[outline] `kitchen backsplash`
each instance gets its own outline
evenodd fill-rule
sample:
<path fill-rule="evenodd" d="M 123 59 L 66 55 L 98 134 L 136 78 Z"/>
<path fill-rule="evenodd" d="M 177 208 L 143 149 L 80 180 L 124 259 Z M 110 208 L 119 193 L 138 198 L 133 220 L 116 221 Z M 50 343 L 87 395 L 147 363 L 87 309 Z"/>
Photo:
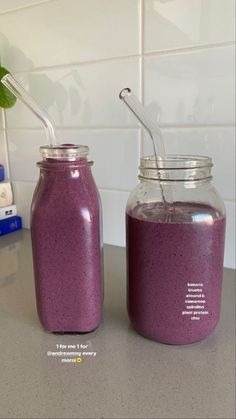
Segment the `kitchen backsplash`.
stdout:
<path fill-rule="evenodd" d="M 235 268 L 235 183 L 234 56 L 235 52 L 234 35 L 235 0 L 20 0 L 0 0 L 0 60 L 48 111 L 55 123 L 58 137 L 64 142 L 75 142 L 89 145 L 91 157 L 94 161 L 93 171 L 101 194 L 104 214 L 104 242 L 124 246 L 124 210 L 129 193 L 137 184 L 137 169 L 140 155 L 150 153 L 150 143 L 132 116 L 118 98 L 119 91 L 124 87 L 131 87 L 162 127 L 168 153 L 202 154 L 212 156 L 214 160 L 214 183 L 224 199 L 227 211 L 227 232 L 225 266 Z M 15 195 L 15 201 L 23 218 L 25 228 L 29 226 L 29 208 L 38 173 L 35 163 L 39 160 L 38 146 L 46 142 L 43 129 L 35 118 L 19 101 L 15 107 L 0 114 L 0 162 L 4 164 L 12 181 Z"/>

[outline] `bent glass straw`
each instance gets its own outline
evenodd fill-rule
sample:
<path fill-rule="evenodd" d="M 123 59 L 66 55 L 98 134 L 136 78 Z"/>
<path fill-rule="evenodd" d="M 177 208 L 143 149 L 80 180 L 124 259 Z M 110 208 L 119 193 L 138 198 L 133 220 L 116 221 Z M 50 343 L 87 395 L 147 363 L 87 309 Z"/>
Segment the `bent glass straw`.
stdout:
<path fill-rule="evenodd" d="M 1 80 L 1 81 L 5 87 L 25 104 L 40 120 L 43 123 L 48 141 L 51 146 L 55 146 L 58 145 L 55 134 L 54 128 L 52 123 L 47 113 L 35 100 L 18 82 L 12 75 L 8 73 Z"/>
<path fill-rule="evenodd" d="M 157 172 L 158 173 L 159 164 L 161 160 L 165 158 L 165 149 L 161 131 L 157 124 L 151 119 L 147 111 L 138 99 L 132 92 L 130 88 L 125 88 L 120 91 L 119 97 L 129 108 L 148 132 L 150 136 L 152 141 Z M 160 185 L 162 196 L 163 201 L 167 210 L 168 210 L 168 203 L 173 205 L 173 199 L 172 192 L 170 186 L 165 185 L 160 182 Z M 168 175 L 166 175 L 166 179 L 168 180 Z"/>
<path fill-rule="evenodd" d="M 131 90 L 130 88 L 125 88 L 121 90 L 119 96 L 121 100 L 123 100 L 128 107 L 141 123 L 148 132 L 151 138 L 153 144 L 154 154 L 156 159 L 159 157 L 165 157 L 165 149 L 161 131 L 157 125 L 150 117 L 146 109 L 145 108 Z"/>

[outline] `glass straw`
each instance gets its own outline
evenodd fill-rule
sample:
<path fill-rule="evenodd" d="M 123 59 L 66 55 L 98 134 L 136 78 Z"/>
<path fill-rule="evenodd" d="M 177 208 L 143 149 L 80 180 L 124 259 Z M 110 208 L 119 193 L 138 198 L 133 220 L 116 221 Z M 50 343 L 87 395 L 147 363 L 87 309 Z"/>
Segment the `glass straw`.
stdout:
<path fill-rule="evenodd" d="M 125 88 L 121 90 L 119 95 L 120 99 L 122 99 L 148 132 L 151 138 L 153 144 L 154 154 L 156 159 L 159 157 L 165 157 L 165 149 L 161 131 L 158 126 L 150 117 L 146 109 L 145 108 L 131 90 L 130 88 Z"/>
<path fill-rule="evenodd" d="M 51 146 L 54 146 L 58 145 L 55 134 L 54 128 L 52 123 L 47 113 L 35 100 L 18 82 L 12 75 L 8 73 L 1 80 L 1 81 L 5 87 L 25 104 L 41 121 L 43 123 L 48 141 Z"/>
<path fill-rule="evenodd" d="M 157 172 L 158 173 L 159 166 L 158 161 L 160 162 L 165 156 L 165 149 L 161 131 L 157 124 L 150 117 L 147 111 L 138 99 L 133 93 L 130 88 L 125 88 L 120 91 L 119 98 L 125 102 L 125 103 L 147 131 L 148 131 L 152 141 Z M 167 186 L 164 186 L 160 181 L 160 185 L 162 196 L 163 201 L 167 210 L 168 210 L 168 202 L 169 204 L 173 203 L 173 198 L 171 188 Z M 166 179 L 168 180 L 168 175 L 166 175 Z"/>

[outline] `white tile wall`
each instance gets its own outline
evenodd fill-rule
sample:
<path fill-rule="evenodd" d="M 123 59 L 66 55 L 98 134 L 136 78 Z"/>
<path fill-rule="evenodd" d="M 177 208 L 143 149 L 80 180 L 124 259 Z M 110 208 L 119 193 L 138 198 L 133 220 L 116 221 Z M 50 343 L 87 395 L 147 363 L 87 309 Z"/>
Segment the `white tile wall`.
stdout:
<path fill-rule="evenodd" d="M 9 178 L 9 167 L 8 156 L 7 147 L 6 134 L 4 130 L 2 129 L 0 129 L 0 163 L 4 165 L 5 177 L 8 178 Z"/>
<path fill-rule="evenodd" d="M 100 192 L 102 203 L 103 213 L 104 227 L 103 231 L 104 237 L 104 242 L 109 244 L 121 246 L 125 246 L 125 219 L 123 215 L 125 213 L 125 209 L 129 194 L 128 192 L 116 191 L 111 192 L 103 190 L 100 190 Z"/>
<path fill-rule="evenodd" d="M 235 201 L 235 129 L 232 127 L 211 127 L 197 128 L 194 127 L 190 128 L 163 128 L 163 136 L 167 154 L 175 154 L 204 155 L 211 156 L 213 161 L 214 166 L 212 171 L 213 177 L 213 182 L 217 188 L 218 191 L 224 200 Z M 152 149 L 151 142 L 145 134 L 145 143 L 143 149 L 143 154 L 147 155 L 152 153 Z"/>
<path fill-rule="evenodd" d="M 76 143 L 88 145 L 90 149 L 89 157 L 94 161 L 93 171 L 98 187 L 113 190 L 113 189 L 130 191 L 134 188 L 137 182 L 137 170 L 139 159 L 139 131 L 134 129 L 120 130 L 76 130 L 57 130 L 58 136 L 62 143 Z M 39 170 L 36 166 L 36 162 L 40 160 L 39 146 L 45 143 L 45 136 L 43 130 L 9 130 L 8 135 L 9 150 L 12 180 L 26 182 L 37 181 Z"/>
<path fill-rule="evenodd" d="M 16 9 L 18 9 L 26 7 L 30 7 L 30 6 L 46 2 L 51 1 L 49 0 L 1 0 L 0 5 L 0 13 L 6 13 L 12 11 L 16 11 Z"/>
<path fill-rule="evenodd" d="M 227 212 L 227 232 L 225 266 L 235 267 L 235 169 L 234 38 L 235 0 L 69 0 L 0 0 L 0 61 L 9 68 L 50 114 L 57 128 L 57 134 L 60 140 L 88 144 L 91 150 L 91 157 L 95 162 L 93 170 L 101 194 L 104 217 L 104 242 L 124 246 L 124 211 L 129 192 L 136 183 L 137 168 L 140 153 L 150 153 L 150 141 L 142 134 L 135 119 L 118 99 L 120 88 L 130 86 L 143 101 L 153 117 L 161 123 L 168 153 L 208 154 L 213 157 L 215 165 L 213 173 L 215 185 L 225 200 Z M 7 145 L 9 149 L 10 166 L 16 203 L 23 217 L 25 227 L 29 227 L 29 207 L 38 174 L 35 164 L 39 157 L 38 147 L 45 142 L 45 135 L 38 122 L 20 102 L 13 109 L 6 111 L 6 131 L 0 119 L 0 159 L 7 163 Z"/>
<path fill-rule="evenodd" d="M 0 128 L 0 162 L 1 164 L 5 164 L 6 162 L 6 154 L 5 139 L 5 135 L 4 130 Z"/>
<path fill-rule="evenodd" d="M 0 107 L 0 129 L 3 129 L 3 109 L 2 111 Z"/>
<path fill-rule="evenodd" d="M 22 217 L 23 221 L 23 225 L 25 229 L 30 227 L 30 207 L 34 191 L 36 184 L 36 182 L 30 182 L 14 181 L 13 179 L 12 183 L 13 193 L 15 201 L 17 205 L 18 213 Z"/>
<path fill-rule="evenodd" d="M 89 145 L 90 151 L 90 158 L 94 161 L 93 172 L 97 184 L 99 188 L 121 191 L 129 191 L 135 188 L 137 181 L 137 176 L 139 160 L 139 140 L 140 134 L 138 129 L 134 129 L 118 130 L 120 129 L 108 130 L 68 130 L 61 130 L 60 134 L 59 134 L 62 141 L 68 140 L 76 143 Z"/>
<path fill-rule="evenodd" d="M 46 110 L 49 112 L 56 126 L 61 127 L 70 127 L 87 126 L 92 127 L 137 126 L 136 120 L 127 110 L 118 98 L 118 93 L 124 86 L 129 85 L 139 96 L 140 64 L 138 58 L 127 58 L 104 62 L 100 62 L 70 67 L 56 68 L 50 68 L 42 72 L 29 72 L 21 74 L 17 74 L 17 78 Z M 16 106 L 7 112 L 7 124 L 9 128 L 30 127 L 41 127 L 40 123 L 30 111 L 23 104 L 18 101 Z"/>
<path fill-rule="evenodd" d="M 3 53 L 3 61 L 7 62 L 12 71 L 28 70 L 34 68 L 68 64 L 81 61 L 87 61 L 134 54 L 139 54 L 139 0 L 58 0 L 56 1 L 48 1 L 30 8 L 18 9 L 13 13 L 0 17 L 0 24 L 4 46 Z"/>
<path fill-rule="evenodd" d="M 146 0 L 145 3 L 145 52 L 154 51 L 162 51 L 180 48 L 193 47 L 220 43 L 234 40 L 235 34 L 235 0 L 215 0 L 174 0 L 170 1 L 156 0 Z"/>
<path fill-rule="evenodd" d="M 206 50 L 185 52 L 177 54 L 162 56 L 157 55 L 145 57 L 144 90 L 145 88 L 145 103 L 162 124 L 174 125 L 203 124 L 230 124 L 234 123 L 235 111 L 234 103 L 235 47 L 228 47 L 214 48 Z"/>

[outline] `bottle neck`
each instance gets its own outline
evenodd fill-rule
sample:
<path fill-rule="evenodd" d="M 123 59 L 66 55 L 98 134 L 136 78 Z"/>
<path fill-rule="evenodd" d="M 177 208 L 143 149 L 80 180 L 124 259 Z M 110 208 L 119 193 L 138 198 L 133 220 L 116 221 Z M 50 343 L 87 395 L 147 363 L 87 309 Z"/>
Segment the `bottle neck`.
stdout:
<path fill-rule="evenodd" d="M 49 145 L 43 146 L 40 147 L 40 152 L 44 161 L 68 162 L 83 161 L 87 161 L 88 151 L 89 153 L 89 149 L 87 146 L 81 145 L 67 144 L 63 144 L 61 145 L 53 146 Z"/>
<path fill-rule="evenodd" d="M 63 171 L 72 170 L 84 167 L 85 168 L 90 166 L 94 163 L 87 159 L 89 149 L 87 146 L 70 144 L 64 144 L 56 146 L 41 146 L 40 150 L 43 160 L 37 163 L 37 165 L 40 169 L 48 171 Z"/>
<path fill-rule="evenodd" d="M 210 181 L 212 178 L 211 174 L 212 162 L 211 158 L 203 156 L 194 156 L 168 155 L 163 158 L 154 159 L 154 156 L 148 156 L 141 158 L 139 170 L 139 179 L 142 181 L 152 181 L 172 183 L 175 182 L 187 182 L 191 183 L 195 182 Z"/>

